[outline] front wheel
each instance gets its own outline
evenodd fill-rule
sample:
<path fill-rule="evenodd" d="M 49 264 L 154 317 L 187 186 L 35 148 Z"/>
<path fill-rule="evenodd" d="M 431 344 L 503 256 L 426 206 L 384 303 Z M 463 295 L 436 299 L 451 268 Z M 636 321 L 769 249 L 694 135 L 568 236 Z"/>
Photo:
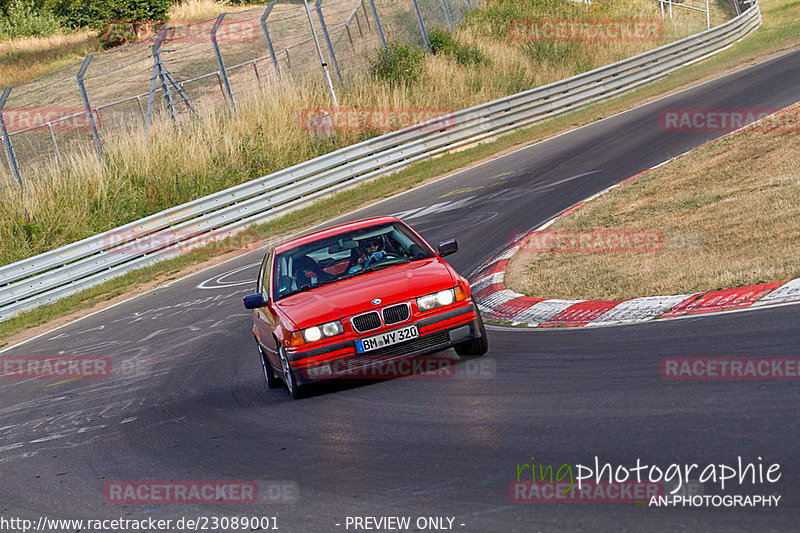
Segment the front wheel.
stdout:
<path fill-rule="evenodd" d="M 476 309 L 477 320 L 479 325 L 480 338 L 475 339 L 459 344 L 454 347 L 456 352 L 459 356 L 484 356 L 488 351 L 488 340 L 480 311 Z"/>
<path fill-rule="evenodd" d="M 292 398 L 298 399 L 303 397 L 303 387 L 298 384 L 294 374 L 290 366 L 284 349 L 281 347 L 279 352 L 283 370 L 284 378 L 288 391 Z"/>
<path fill-rule="evenodd" d="M 276 376 L 273 368 L 259 341 L 256 339 L 257 346 L 268 390 L 269 389 L 274 389 L 279 387 L 283 384 Z"/>

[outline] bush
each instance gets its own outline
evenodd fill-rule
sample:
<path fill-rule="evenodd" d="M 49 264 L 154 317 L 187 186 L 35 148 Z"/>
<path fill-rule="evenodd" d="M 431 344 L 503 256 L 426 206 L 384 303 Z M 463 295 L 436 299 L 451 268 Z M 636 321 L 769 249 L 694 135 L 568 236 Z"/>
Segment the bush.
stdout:
<path fill-rule="evenodd" d="M 173 0 L 49 0 L 52 4 L 52 10 L 57 15 L 63 17 L 66 25 L 73 28 L 90 27 L 100 30 L 108 23 L 114 21 L 128 22 L 161 21 L 166 21 L 169 8 L 173 4 Z"/>
<path fill-rule="evenodd" d="M 488 58 L 476 46 L 464 44 L 458 41 L 451 33 L 439 28 L 436 28 L 429 32 L 429 39 L 431 46 L 432 54 L 445 54 L 449 55 L 455 59 L 457 63 L 464 66 L 471 65 L 485 64 L 489 62 Z"/>
<path fill-rule="evenodd" d="M 411 84 L 419 80 L 424 71 L 425 65 L 425 52 L 418 48 L 390 42 L 387 49 L 381 49 L 375 59 L 370 61 L 370 72 L 375 79 L 385 81 L 393 85 Z"/>
<path fill-rule="evenodd" d="M 456 47 L 456 42 L 451 33 L 439 28 L 434 28 L 429 33 L 429 39 L 432 53 L 436 55 L 440 53 L 448 53 Z"/>
<path fill-rule="evenodd" d="M 40 7 L 31 0 L 12 0 L 5 8 L 6 16 L 0 19 L 0 39 L 29 36 L 36 36 L 43 37 L 58 33 L 61 29 L 60 20 L 50 12 Z"/>

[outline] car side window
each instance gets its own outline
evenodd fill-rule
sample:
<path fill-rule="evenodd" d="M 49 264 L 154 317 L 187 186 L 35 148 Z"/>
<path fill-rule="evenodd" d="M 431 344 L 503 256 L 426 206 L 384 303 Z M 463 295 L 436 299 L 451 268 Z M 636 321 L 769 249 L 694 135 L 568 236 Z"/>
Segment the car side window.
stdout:
<path fill-rule="evenodd" d="M 265 301 L 268 299 L 269 293 L 269 287 L 270 277 L 269 266 L 271 262 L 272 253 L 270 252 L 266 254 L 266 255 L 260 269 L 258 281 L 258 289 Z"/>

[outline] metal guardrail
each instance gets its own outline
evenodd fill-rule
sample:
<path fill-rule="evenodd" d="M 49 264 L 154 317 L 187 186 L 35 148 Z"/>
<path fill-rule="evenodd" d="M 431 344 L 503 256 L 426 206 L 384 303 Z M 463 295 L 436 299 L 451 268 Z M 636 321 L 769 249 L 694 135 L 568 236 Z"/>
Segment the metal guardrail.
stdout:
<path fill-rule="evenodd" d="M 661 47 L 573 77 L 444 116 L 341 149 L 269 175 L 164 211 L 109 231 L 34 257 L 0 267 L 0 322 L 22 311 L 52 302 L 131 271 L 179 255 L 176 244 L 186 247 L 212 236 L 234 235 L 253 224 L 265 221 L 341 189 L 403 168 L 415 162 L 467 145 L 472 144 L 617 95 L 663 77 L 681 67 L 698 61 L 729 46 L 758 28 L 763 20 L 757 4 L 737 17 L 717 27 Z M 145 238 L 149 244 L 143 251 L 136 240 Z"/>

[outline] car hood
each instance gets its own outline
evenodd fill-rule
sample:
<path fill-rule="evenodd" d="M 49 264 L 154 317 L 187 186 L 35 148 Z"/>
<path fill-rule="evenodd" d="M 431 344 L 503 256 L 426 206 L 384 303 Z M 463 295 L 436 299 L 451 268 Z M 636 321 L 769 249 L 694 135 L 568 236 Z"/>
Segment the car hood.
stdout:
<path fill-rule="evenodd" d="M 456 281 L 448 266 L 436 257 L 395 266 L 363 274 L 281 299 L 275 304 L 300 329 L 339 319 L 407 300 L 441 290 L 453 287 Z M 381 299 L 382 303 L 376 306 L 370 303 L 375 298 Z"/>

